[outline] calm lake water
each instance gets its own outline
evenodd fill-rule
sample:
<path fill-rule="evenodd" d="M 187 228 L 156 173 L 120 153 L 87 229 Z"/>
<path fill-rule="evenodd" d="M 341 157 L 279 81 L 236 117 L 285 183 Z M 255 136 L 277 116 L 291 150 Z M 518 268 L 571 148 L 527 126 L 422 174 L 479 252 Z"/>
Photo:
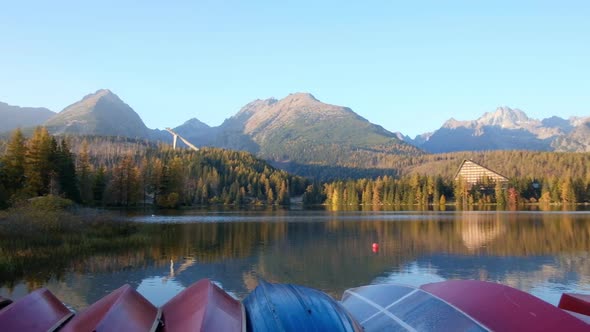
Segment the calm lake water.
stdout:
<path fill-rule="evenodd" d="M 3 276 L 0 280 L 0 296 L 18 298 L 38 287 L 46 287 L 74 309 L 81 309 L 128 282 L 154 304 L 161 305 L 183 289 L 201 278 L 210 278 L 238 298 L 243 298 L 256 286 L 258 277 L 273 282 L 302 284 L 322 290 L 339 299 L 345 289 L 362 285 L 393 282 L 414 285 L 451 279 L 472 279 L 492 281 L 512 286 L 533 294 L 556 305 L 562 292 L 590 293 L 590 212 L 337 212 L 315 211 L 221 212 L 185 212 L 173 215 L 132 215 L 124 218 L 142 222 L 139 235 L 127 244 L 102 252 L 74 254 L 70 257 L 55 258 L 44 264 L 33 264 L 20 279 Z M 379 252 L 373 252 L 372 243 L 379 243 Z"/>

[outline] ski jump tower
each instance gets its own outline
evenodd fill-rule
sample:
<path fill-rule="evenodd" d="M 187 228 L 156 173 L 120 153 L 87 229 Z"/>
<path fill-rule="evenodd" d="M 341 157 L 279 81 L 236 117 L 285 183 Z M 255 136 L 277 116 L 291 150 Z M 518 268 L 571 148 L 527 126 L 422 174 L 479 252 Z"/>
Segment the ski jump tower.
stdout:
<path fill-rule="evenodd" d="M 199 148 L 198 148 L 192 144 L 187 140 L 175 132 L 170 128 L 165 128 L 165 130 L 169 132 L 173 137 L 173 149 L 176 149 L 177 141 L 178 138 L 190 148 L 195 151 L 199 151 Z"/>

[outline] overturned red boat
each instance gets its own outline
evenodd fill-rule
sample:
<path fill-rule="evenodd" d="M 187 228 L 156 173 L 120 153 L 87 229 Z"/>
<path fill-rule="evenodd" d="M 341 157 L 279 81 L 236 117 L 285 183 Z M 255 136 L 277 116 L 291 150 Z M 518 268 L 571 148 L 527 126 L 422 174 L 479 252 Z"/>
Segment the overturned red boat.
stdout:
<path fill-rule="evenodd" d="M 286 284 L 272 284 L 261 280 L 258 287 L 241 303 L 210 281 L 204 278 L 185 289 L 158 309 L 129 285 L 124 285 L 76 315 L 46 289 L 39 289 L 13 303 L 8 299 L 0 298 L 0 331 L 28 332 L 33 331 L 157 331 L 165 332 L 194 331 L 429 331 L 590 331 L 590 295 L 564 294 L 557 308 L 520 290 L 496 283 L 466 280 L 455 280 L 426 284 L 418 288 L 395 284 L 384 284 L 364 286 L 347 290 L 339 303 L 323 292 L 308 287 Z"/>
<path fill-rule="evenodd" d="M 129 285 L 124 285 L 98 301 L 76 316 L 63 327 L 62 331 L 68 332 L 83 331 L 126 331 L 131 332 L 156 331 L 161 313 L 157 308 Z"/>

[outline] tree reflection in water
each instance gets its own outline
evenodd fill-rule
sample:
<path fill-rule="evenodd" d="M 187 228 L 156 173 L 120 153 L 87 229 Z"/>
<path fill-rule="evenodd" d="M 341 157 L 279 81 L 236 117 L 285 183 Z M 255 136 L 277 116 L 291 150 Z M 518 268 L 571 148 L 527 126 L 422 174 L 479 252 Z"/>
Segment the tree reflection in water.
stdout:
<path fill-rule="evenodd" d="M 464 278 L 497 281 L 544 296 L 538 288 L 551 287 L 547 300 L 554 301 L 552 292 L 560 288 L 590 292 L 590 213 L 500 212 L 423 212 L 419 213 L 357 212 L 330 212 L 316 211 L 273 214 L 261 213 L 257 219 L 250 214 L 245 222 L 239 214 L 224 215 L 224 222 L 143 223 L 127 242 L 119 238 L 117 248 L 77 252 L 74 244 L 62 243 L 71 247 L 66 256 L 61 249 L 42 248 L 43 255 L 35 255 L 42 249 L 0 250 L 0 295 L 18 297 L 33 289 L 44 286 L 56 291 L 64 302 L 81 309 L 124 283 L 153 288 L 151 292 L 159 292 L 158 283 L 142 284 L 144 280 L 160 279 L 161 283 L 171 281 L 185 287 L 200 278 L 207 277 L 220 283 L 223 287 L 239 296 L 244 296 L 256 286 L 257 276 L 276 282 L 303 284 L 323 290 L 338 298 L 346 288 L 377 282 L 416 280 L 422 282 L 451 278 Z M 370 246 L 374 242 L 379 244 L 379 253 L 373 253 Z M 545 286 L 550 282 L 556 287 Z M 200 215 L 195 221 L 204 219 Z"/>

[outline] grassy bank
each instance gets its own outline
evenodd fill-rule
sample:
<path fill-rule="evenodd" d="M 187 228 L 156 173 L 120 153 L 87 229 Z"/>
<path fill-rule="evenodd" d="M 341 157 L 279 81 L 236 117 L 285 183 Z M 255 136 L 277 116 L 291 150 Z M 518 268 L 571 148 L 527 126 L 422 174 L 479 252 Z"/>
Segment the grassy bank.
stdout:
<path fill-rule="evenodd" d="M 55 276 L 56 271 L 64 271 L 73 258 L 79 258 L 98 253 L 106 253 L 143 247 L 149 243 L 149 234 L 142 232 L 142 225 L 125 221 L 117 220 L 114 215 L 100 211 L 89 209 L 79 209 L 72 205 L 71 201 L 53 196 L 45 196 L 17 204 L 14 208 L 4 211 L 0 211 L 0 284 L 28 276 L 35 275 L 42 278 L 49 278 Z"/>

